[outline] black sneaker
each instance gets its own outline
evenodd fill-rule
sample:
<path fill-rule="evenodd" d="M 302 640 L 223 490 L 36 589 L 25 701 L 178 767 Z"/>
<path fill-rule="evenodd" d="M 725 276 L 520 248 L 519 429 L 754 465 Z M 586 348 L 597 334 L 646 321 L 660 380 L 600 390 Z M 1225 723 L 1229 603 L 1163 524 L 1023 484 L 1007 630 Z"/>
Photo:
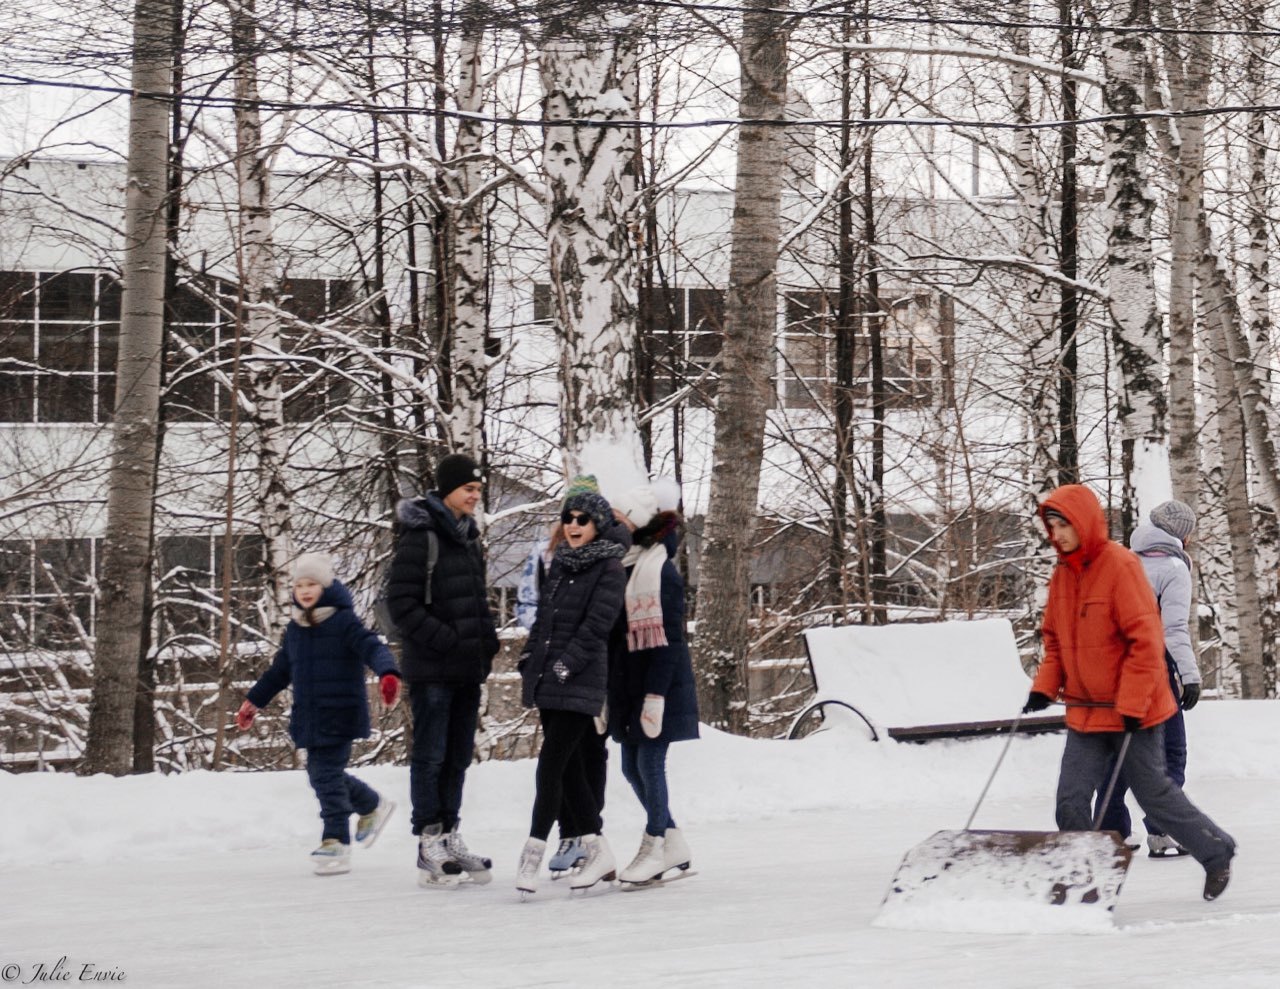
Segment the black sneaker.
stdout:
<path fill-rule="evenodd" d="M 1229 884 L 1231 873 L 1229 860 L 1223 866 L 1215 868 L 1206 868 L 1206 876 L 1203 891 L 1203 898 L 1207 901 L 1212 901 L 1218 898 L 1225 890 Z"/>

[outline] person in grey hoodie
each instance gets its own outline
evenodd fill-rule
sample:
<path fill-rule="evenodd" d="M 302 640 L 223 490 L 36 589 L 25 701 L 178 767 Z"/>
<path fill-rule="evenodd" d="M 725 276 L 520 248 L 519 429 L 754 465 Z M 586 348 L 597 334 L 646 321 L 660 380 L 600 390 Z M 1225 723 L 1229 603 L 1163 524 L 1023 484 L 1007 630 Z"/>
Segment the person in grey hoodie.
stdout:
<path fill-rule="evenodd" d="M 1172 500 L 1157 505 L 1149 514 L 1150 522 L 1139 525 L 1132 534 L 1129 546 L 1139 557 L 1159 604 L 1164 631 L 1165 651 L 1173 693 L 1179 700 L 1179 711 L 1163 725 L 1166 768 L 1169 778 L 1181 787 L 1185 780 L 1187 745 L 1183 712 L 1192 709 L 1200 699 L 1201 679 L 1190 634 L 1189 619 L 1192 600 L 1191 562 L 1185 548 L 1195 530 L 1196 520 L 1193 510 L 1183 502 Z M 1127 839 L 1131 832 L 1131 819 L 1125 800 L 1127 789 L 1122 774 L 1102 817 L 1101 830 L 1115 830 Z M 1150 857 L 1185 856 L 1186 850 L 1149 819 L 1144 818 Z M 1099 788 L 1099 800 L 1103 799 L 1112 766 Z"/>

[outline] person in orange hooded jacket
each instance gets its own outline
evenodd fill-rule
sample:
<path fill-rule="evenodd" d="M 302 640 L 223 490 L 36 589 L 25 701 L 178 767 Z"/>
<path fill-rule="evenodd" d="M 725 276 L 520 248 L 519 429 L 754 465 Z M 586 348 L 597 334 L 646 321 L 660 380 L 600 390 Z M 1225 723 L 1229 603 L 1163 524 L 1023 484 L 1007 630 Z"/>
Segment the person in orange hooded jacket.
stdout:
<path fill-rule="evenodd" d="M 1059 698 L 1067 705 L 1067 734 L 1057 789 L 1056 820 L 1061 830 L 1091 830 L 1094 787 L 1127 738 L 1123 767 L 1132 792 L 1146 813 L 1198 860 L 1206 871 L 1204 899 L 1216 899 L 1227 887 L 1235 844 L 1232 838 L 1196 807 L 1166 775 L 1161 726 L 1179 710 L 1169 685 L 1164 657 L 1163 628 L 1156 600 L 1137 555 L 1108 537 L 1106 517 L 1095 495 L 1083 485 L 1065 485 L 1050 493 L 1038 510 L 1059 559 L 1050 581 L 1042 629 L 1044 655 L 1023 712 L 1039 711 Z"/>

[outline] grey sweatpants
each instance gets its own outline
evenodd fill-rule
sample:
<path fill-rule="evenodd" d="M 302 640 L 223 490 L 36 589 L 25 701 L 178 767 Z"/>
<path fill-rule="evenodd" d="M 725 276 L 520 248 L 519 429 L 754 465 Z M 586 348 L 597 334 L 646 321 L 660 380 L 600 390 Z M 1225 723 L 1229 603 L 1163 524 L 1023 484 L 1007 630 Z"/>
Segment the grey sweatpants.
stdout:
<path fill-rule="evenodd" d="M 1163 725 L 1133 732 L 1123 764 L 1124 777 L 1145 814 L 1208 869 L 1221 867 L 1229 861 L 1236 849 L 1233 839 L 1190 801 L 1182 790 L 1167 777 L 1164 760 Z M 1091 810 L 1095 789 L 1100 784 L 1105 787 L 1108 763 L 1119 750 L 1125 736 L 1123 732 L 1082 733 L 1068 728 L 1057 791 L 1056 820 L 1060 830 L 1090 830 L 1092 826 Z"/>

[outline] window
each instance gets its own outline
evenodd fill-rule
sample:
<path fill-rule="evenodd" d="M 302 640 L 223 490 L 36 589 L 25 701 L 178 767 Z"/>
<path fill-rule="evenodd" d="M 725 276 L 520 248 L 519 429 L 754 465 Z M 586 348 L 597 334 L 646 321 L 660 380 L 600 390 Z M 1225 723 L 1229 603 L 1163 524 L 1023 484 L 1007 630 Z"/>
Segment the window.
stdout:
<path fill-rule="evenodd" d="M 118 282 L 106 273 L 75 271 L 57 273 L 0 271 L 0 422 L 25 423 L 109 422 L 114 406 L 115 366 L 119 331 L 120 291 Z"/>
<path fill-rule="evenodd" d="M 156 595 L 157 617 L 162 643 L 175 637 L 217 640 L 221 604 L 224 537 L 205 534 L 163 536 L 158 540 L 157 557 L 158 591 Z M 265 583 L 265 550 L 262 538 L 256 534 L 244 534 L 234 538 L 231 610 L 233 616 L 253 613 Z"/>
<path fill-rule="evenodd" d="M 347 403 L 351 394 L 350 379 L 327 369 L 352 363 L 353 356 L 304 324 L 332 321 L 351 308 L 356 299 L 354 285 L 348 281 L 294 278 L 285 280 L 280 287 L 281 308 L 298 318 L 298 323 L 286 323 L 282 328 L 282 347 L 298 359 L 281 379 L 281 387 L 285 394 L 285 415 L 289 422 L 311 421 Z M 355 318 L 348 318 L 347 324 L 356 324 Z"/>
<path fill-rule="evenodd" d="M 39 540 L 0 540 L 0 646 L 9 649 L 74 649 L 84 647 L 84 635 L 94 636 L 94 575 L 97 564 L 94 541 L 89 539 Z"/>
<path fill-rule="evenodd" d="M 230 417 L 229 390 L 218 379 L 229 379 L 233 365 L 234 323 L 228 314 L 235 312 L 235 288 L 231 284 L 213 279 L 202 279 L 177 286 L 166 307 L 166 323 L 167 327 L 164 414 L 166 420 L 174 422 L 195 422 Z"/>
<path fill-rule="evenodd" d="M 785 295 L 785 324 L 782 336 L 783 365 L 783 400 L 785 407 L 798 409 L 830 405 L 834 398 L 834 386 L 839 377 L 835 333 L 835 295 L 815 292 L 798 292 Z M 935 334 L 929 314 L 929 297 L 917 294 L 882 305 L 886 311 L 881 333 L 885 397 L 889 408 L 927 407 L 933 401 L 933 362 L 926 347 Z M 852 342 L 852 390 L 855 404 L 866 406 L 872 404 L 870 339 L 863 317 L 859 316 Z"/>
<path fill-rule="evenodd" d="M 678 389 L 699 381 L 698 394 L 714 397 L 722 348 L 725 311 L 724 291 L 708 288 L 653 287 L 640 300 L 640 344 L 637 355 L 639 377 L 654 401 L 665 398 Z M 534 321 L 545 322 L 553 319 L 550 286 L 538 283 L 534 288 Z"/>
<path fill-rule="evenodd" d="M 168 327 L 171 334 L 167 354 L 166 417 L 171 421 L 227 420 L 230 415 L 230 393 L 228 386 L 234 366 L 237 303 L 235 284 L 208 279 L 179 285 L 168 307 Z M 285 414 L 289 421 L 308 421 L 345 402 L 351 390 L 346 378 L 325 370 L 337 361 L 352 359 L 304 324 L 329 320 L 352 304 L 355 290 L 349 281 L 293 278 L 280 283 L 280 307 L 301 322 L 285 322 L 280 329 L 282 350 L 300 357 L 281 377 L 280 385 L 286 395 Z"/>

